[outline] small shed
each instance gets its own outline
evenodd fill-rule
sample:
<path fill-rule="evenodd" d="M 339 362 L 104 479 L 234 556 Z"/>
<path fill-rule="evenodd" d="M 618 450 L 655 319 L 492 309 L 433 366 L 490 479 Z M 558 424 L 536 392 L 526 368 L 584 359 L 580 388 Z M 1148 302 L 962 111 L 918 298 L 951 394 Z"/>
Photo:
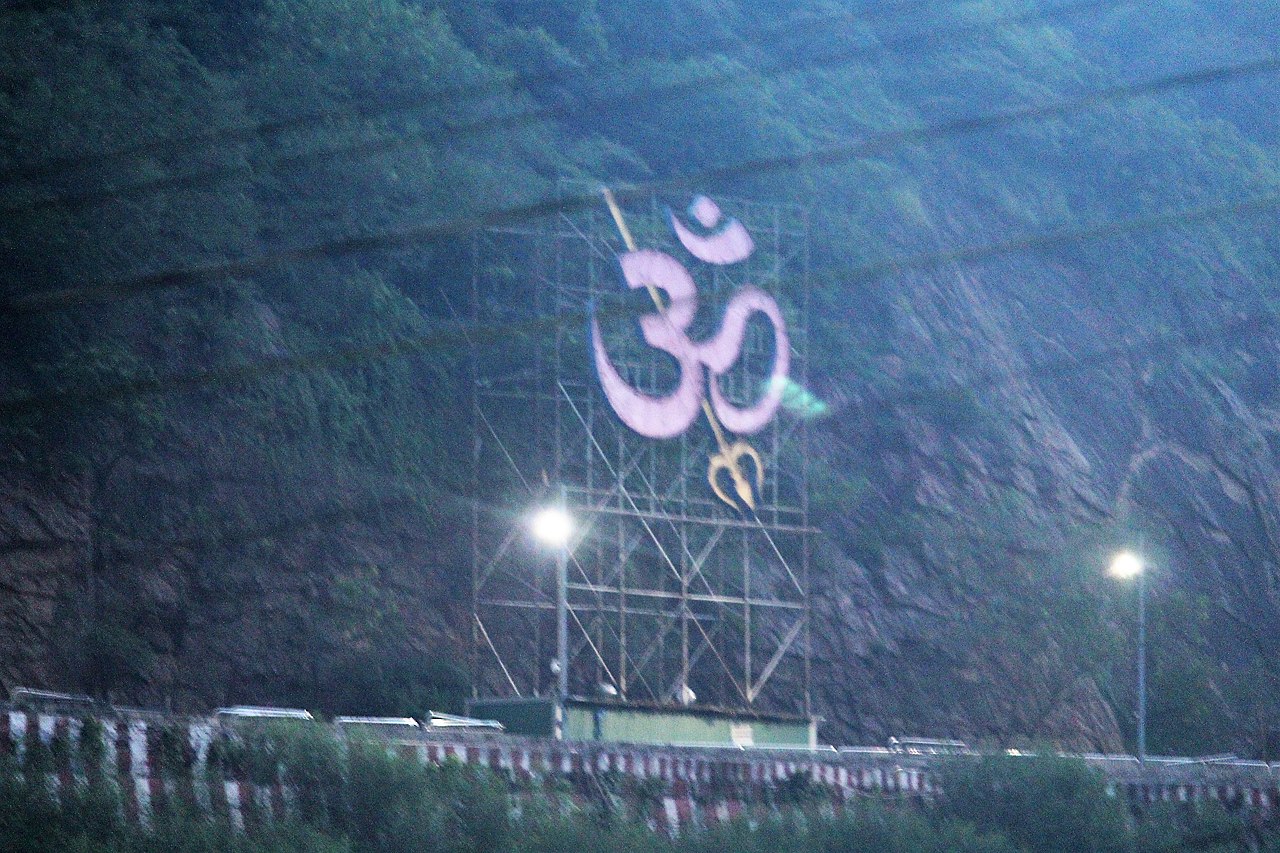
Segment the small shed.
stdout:
<path fill-rule="evenodd" d="M 568 698 L 561 709 L 555 697 L 475 699 L 468 703 L 468 715 L 500 721 L 509 734 L 577 741 L 722 747 L 758 746 L 811 748 L 816 745 L 817 718 L 712 707 L 646 704 L 610 699 Z"/>

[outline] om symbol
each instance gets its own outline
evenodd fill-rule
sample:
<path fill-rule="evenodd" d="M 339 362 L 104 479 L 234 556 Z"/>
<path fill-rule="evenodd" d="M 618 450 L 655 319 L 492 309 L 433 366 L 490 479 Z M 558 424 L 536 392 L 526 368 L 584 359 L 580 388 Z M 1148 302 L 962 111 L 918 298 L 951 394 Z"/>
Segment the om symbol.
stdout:
<path fill-rule="evenodd" d="M 704 342 L 691 341 L 687 333 L 697 311 L 697 291 L 693 279 L 681 263 L 664 252 L 650 249 L 633 249 L 618 257 L 624 279 L 630 289 L 645 287 L 664 308 L 642 316 L 638 321 L 646 344 L 676 359 L 680 379 L 672 393 L 658 398 L 629 386 L 612 363 L 603 341 L 598 319 L 592 315 L 591 332 L 594 361 L 605 396 L 622 422 L 641 435 L 659 440 L 681 435 L 697 417 L 709 395 L 711 410 L 728 431 L 739 434 L 756 433 L 770 421 L 780 405 L 790 362 L 789 342 L 783 317 L 773 297 L 753 285 L 745 285 L 729 300 L 719 330 Z M 727 401 L 718 381 L 740 358 L 749 318 L 756 313 L 764 314 L 772 326 L 775 339 L 775 356 L 764 394 L 753 404 L 741 408 Z M 717 231 L 706 236 L 695 233 L 671 213 L 670 224 L 681 244 L 695 257 L 710 264 L 727 265 L 747 259 L 755 246 L 744 225 L 731 218 Z M 699 195 L 689 209 L 694 218 L 708 231 L 720 223 L 720 209 L 711 199 Z M 710 372 L 708 395 L 704 391 L 704 367 Z M 715 421 L 711 420 L 719 443 L 725 442 Z M 665 302 L 659 302 L 656 291 L 665 292 Z"/>

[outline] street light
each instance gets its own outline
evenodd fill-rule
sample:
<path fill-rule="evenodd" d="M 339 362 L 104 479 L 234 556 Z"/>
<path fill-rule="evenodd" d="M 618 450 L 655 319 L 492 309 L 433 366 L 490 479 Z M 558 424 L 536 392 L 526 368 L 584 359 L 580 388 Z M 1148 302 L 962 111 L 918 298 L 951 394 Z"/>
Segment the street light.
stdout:
<path fill-rule="evenodd" d="M 534 515 L 532 522 L 532 529 L 535 537 L 546 544 L 559 548 L 565 548 L 572 534 L 573 526 L 572 519 L 562 507 L 554 506 L 542 509 Z"/>
<path fill-rule="evenodd" d="M 1112 576 L 1124 580 L 1137 578 L 1138 612 L 1138 714 L 1137 720 L 1138 758 L 1140 766 L 1145 766 L 1146 744 L 1146 679 L 1145 622 L 1145 577 L 1147 566 L 1141 556 L 1131 551 L 1122 551 L 1114 556 L 1110 565 L 1109 572 Z"/>
<path fill-rule="evenodd" d="M 574 521 L 565 508 L 565 494 L 562 487 L 557 505 L 543 508 L 533 516 L 531 524 L 532 532 L 537 539 L 556 549 L 556 599 L 557 655 L 552 667 L 557 677 L 557 694 L 561 706 L 568 695 L 567 578 L 567 567 L 569 547 L 574 528 Z"/>

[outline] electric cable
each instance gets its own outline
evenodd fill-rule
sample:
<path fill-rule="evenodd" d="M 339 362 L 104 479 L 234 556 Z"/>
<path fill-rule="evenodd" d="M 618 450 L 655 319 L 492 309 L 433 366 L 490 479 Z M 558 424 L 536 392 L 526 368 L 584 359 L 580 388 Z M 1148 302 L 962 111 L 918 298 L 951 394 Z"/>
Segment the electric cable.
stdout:
<path fill-rule="evenodd" d="M 330 108 L 241 126 L 213 129 L 195 134 L 148 141 L 108 151 L 61 155 L 0 170 L 0 182 L 51 175 L 62 169 L 95 165 L 100 166 L 154 154 L 172 154 L 187 150 L 245 141 L 330 121 L 335 116 Z M 375 106 L 353 95 L 337 98 L 337 103 L 344 107 L 355 107 L 355 118 L 373 118 L 422 108 L 424 100 L 460 101 L 509 92 L 513 84 L 525 88 L 557 85 L 581 78 L 592 79 L 604 72 L 615 70 L 617 64 L 610 61 L 528 73 L 515 72 L 513 81 L 430 88 L 409 95 L 381 101 Z M 781 35 L 791 38 L 805 35 L 814 29 L 837 23 L 864 23 L 914 8 L 937 9 L 934 0 L 899 0 L 892 3 L 880 3 L 858 12 L 840 11 L 788 20 L 781 24 L 758 27 L 744 35 L 721 39 L 705 39 L 689 46 L 695 49 L 678 57 L 681 61 L 718 53 L 724 49 L 765 47 L 755 41 Z"/>
<path fill-rule="evenodd" d="M 583 102 L 572 105 L 542 106 L 464 123 L 449 124 L 355 144 L 277 157 L 270 168 L 289 170 L 323 162 L 392 153 L 421 147 L 444 131 L 453 137 L 514 129 L 549 119 L 575 115 L 584 108 Z M 1021 13 L 1000 19 L 962 26 L 945 32 L 922 31 L 853 50 L 843 50 L 826 57 L 809 55 L 790 58 L 773 68 L 767 68 L 755 73 L 777 73 L 811 65 L 844 63 L 862 57 L 870 58 L 910 47 L 915 53 L 923 45 L 949 46 L 949 41 L 938 41 L 1013 25 L 1043 22 L 1117 4 L 1118 0 L 1084 0 L 1055 7 L 1047 12 Z M 244 170 L 235 166 L 199 172 L 161 177 L 142 182 L 0 206 L 0 213 L 9 215 L 40 210 L 78 208 L 102 202 L 117 202 L 169 190 L 207 188 L 241 176 Z M 621 105 L 645 103 L 658 98 L 676 98 L 712 87 L 733 83 L 744 75 L 738 71 L 716 73 L 658 87 L 640 87 L 630 91 L 586 98 L 585 105 L 599 109 L 615 109 Z M 366 118 L 403 110 L 367 111 Z"/>
<path fill-rule="evenodd" d="M 1092 239 L 1118 233 L 1134 233 L 1141 230 L 1209 218 L 1226 213 L 1249 213 L 1273 209 L 1278 197 L 1268 196 L 1251 200 L 1172 213 L 1157 214 L 1121 223 L 1106 223 L 1063 233 L 1053 232 L 992 245 L 910 256 L 901 260 L 887 260 L 859 268 L 856 274 L 866 277 L 886 275 L 907 268 L 918 268 L 955 262 L 965 263 L 1014 251 L 1047 248 L 1075 239 Z M 1141 352 L 1158 353 L 1185 347 L 1202 345 L 1225 335 L 1231 336 L 1264 330 L 1275 323 L 1276 317 L 1265 315 L 1237 319 L 1209 330 L 1180 335 L 1165 335 L 1111 347 L 1058 361 L 1074 369 L 1107 362 L 1112 359 Z M 1046 363 L 1019 375 L 1053 375 L 1038 372 L 1052 366 Z M 919 399 L 921 392 L 898 396 L 898 402 Z M 968 382 L 945 392 L 974 387 L 976 383 Z M 1006 381 L 1007 373 L 1002 372 L 998 379 Z M 927 388 L 923 393 L 924 398 L 931 396 Z M 0 402 L 0 412 L 4 411 L 5 402 Z M 392 357 L 397 353 L 392 353 L 378 357 Z"/>
<path fill-rule="evenodd" d="M 224 384 L 302 371 L 339 368 L 368 361 L 408 356 L 443 349 L 457 349 L 507 343 L 512 336 L 546 332 L 561 326 L 581 326 L 593 316 L 588 307 L 554 316 L 529 318 L 521 322 L 479 327 L 453 322 L 424 335 L 367 345 L 330 349 L 317 353 L 286 355 L 179 376 L 161 377 L 117 383 L 90 391 L 58 391 L 0 400 L 0 417 L 14 417 L 30 411 L 52 408 L 73 408 L 127 396 L 152 394 Z M 1003 256 L 1011 251 L 1050 248 L 1078 240 L 1093 240 L 1196 222 L 1225 214 L 1256 213 L 1280 207 L 1280 195 L 1269 195 L 1239 202 L 1168 212 L 1124 222 L 1102 223 L 999 243 L 869 264 L 849 271 L 849 278 L 863 278 L 909 268 L 927 268 L 950 262 L 972 263 L 983 258 Z M 628 319 L 638 315 L 635 309 L 625 303 L 594 312 L 599 319 Z M 1224 329 L 1230 333 L 1250 330 L 1259 320 L 1235 322 Z M 1103 359 L 1127 352 L 1125 344 L 1102 352 Z M 924 399 L 932 395 L 917 391 L 902 399 Z M 1073 356 L 1070 363 L 1088 363 L 1088 354 Z M 1041 375 L 1038 371 L 1059 369 L 1052 362 L 1027 375 Z M 964 388 L 950 387 L 937 393 L 951 395 Z M 1275 320 L 1269 316 L 1261 321 L 1264 327 Z"/>
<path fill-rule="evenodd" d="M 0 183 L 51 175 L 62 169 L 106 165 L 157 154 L 170 155 L 184 151 L 241 142 L 327 122 L 335 116 L 330 108 L 245 125 L 211 129 L 195 134 L 151 140 L 102 152 L 87 152 L 57 156 L 0 170 Z M 513 81 L 430 88 L 374 105 L 354 95 L 336 99 L 336 104 L 356 111 L 341 117 L 373 118 L 421 108 L 424 100 L 460 101 L 509 92 L 513 84 L 522 87 L 550 86 L 612 70 L 612 64 L 593 63 L 588 65 L 530 73 L 515 72 Z M 812 28 L 844 20 L 858 20 L 849 12 L 837 12 L 827 15 L 815 16 L 781 26 L 760 28 L 753 36 L 769 36 L 782 32 L 787 34 L 804 33 Z M 743 45 L 743 38 L 703 41 L 691 58 Z M 930 6 L 929 0 L 918 0 L 902 6 Z"/>
<path fill-rule="evenodd" d="M 1114 102 L 1127 100 L 1184 87 L 1270 73 L 1280 70 L 1280 56 L 1162 76 L 1139 84 L 1103 88 L 1069 100 L 886 132 L 858 141 L 799 154 L 760 158 L 616 189 L 619 199 L 636 198 L 692 186 L 702 186 L 807 167 L 831 166 L 860 157 L 887 152 L 906 145 L 990 130 L 1023 122 L 1067 115 Z M 540 217 L 593 208 L 599 201 L 594 193 L 582 193 L 567 198 L 549 199 L 425 223 L 376 234 L 354 236 L 266 252 L 246 258 L 186 269 L 149 274 L 107 282 L 10 297 L 0 304 L 0 316 L 55 310 L 157 290 L 187 286 L 243 275 L 280 263 L 335 257 L 366 251 L 404 248 L 437 238 L 460 235 Z"/>

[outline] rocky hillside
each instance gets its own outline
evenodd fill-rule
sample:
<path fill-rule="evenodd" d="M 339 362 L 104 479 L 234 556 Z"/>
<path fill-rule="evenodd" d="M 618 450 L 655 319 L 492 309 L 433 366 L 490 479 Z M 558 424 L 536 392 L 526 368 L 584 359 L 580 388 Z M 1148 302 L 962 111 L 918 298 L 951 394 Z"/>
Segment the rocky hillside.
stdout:
<path fill-rule="evenodd" d="M 811 210 L 815 321 L 810 390 L 828 405 L 817 431 L 814 498 L 821 527 L 816 673 L 827 739 L 865 742 L 903 733 L 1118 749 L 1133 739 L 1134 592 L 1103 573 L 1113 549 L 1142 546 L 1150 556 L 1151 750 L 1267 753 L 1276 743 L 1280 629 L 1280 364 L 1276 37 L 1280 4 L 1256 2 L 914 4 L 644 0 L 222 2 L 18 4 L 2 13 L 0 299 L 0 684 L 73 689 L 180 709 L 247 700 L 369 712 L 448 706 L 463 694 L 469 569 L 465 347 L 453 314 L 470 278 L 470 230 L 553 202 L 560 177 L 794 202 Z"/>

